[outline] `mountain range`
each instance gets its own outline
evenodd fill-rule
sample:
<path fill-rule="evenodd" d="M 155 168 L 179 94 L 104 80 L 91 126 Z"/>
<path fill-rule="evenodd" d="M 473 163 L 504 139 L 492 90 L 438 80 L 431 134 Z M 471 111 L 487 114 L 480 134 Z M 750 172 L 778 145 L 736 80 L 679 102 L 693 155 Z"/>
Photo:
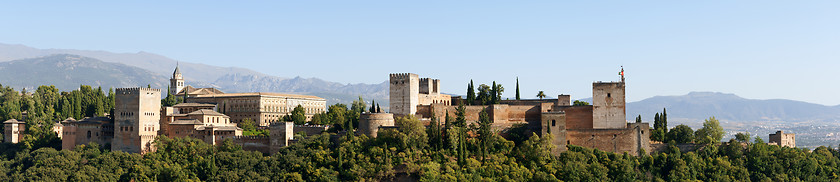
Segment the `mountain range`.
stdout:
<path fill-rule="evenodd" d="M 304 78 L 298 77 L 288 78 L 268 75 L 244 68 L 224 67 L 177 61 L 163 56 L 145 52 L 133 53 L 114 53 L 103 51 L 96 51 L 65 49 L 39 49 L 20 45 L 0 44 L 0 84 L 17 88 L 33 89 L 40 85 L 55 85 L 62 90 L 76 89 L 81 84 L 105 87 L 133 87 L 150 85 L 155 88 L 166 89 L 173 68 L 179 63 L 188 85 L 196 87 L 213 87 L 226 92 L 273 92 L 307 94 L 319 96 L 327 99 L 328 104 L 339 103 L 349 103 L 361 96 L 367 101 L 374 100 L 388 108 L 388 85 L 386 80 L 378 84 L 345 84 L 327 81 L 316 78 Z M 733 94 L 710 92 L 691 92 L 686 95 L 676 96 L 657 96 L 635 102 L 627 103 L 627 119 L 632 121 L 640 114 L 645 121 L 651 121 L 655 112 L 661 112 L 664 107 L 668 109 L 669 118 L 677 118 L 692 121 L 701 121 L 711 116 L 728 121 L 828 121 L 832 122 L 840 120 L 840 106 L 828 106 L 798 101 L 779 99 L 766 100 L 746 99 Z"/>
<path fill-rule="evenodd" d="M 14 73 L 6 73 L 9 77 L 0 77 L 0 84 L 22 88 L 32 89 L 40 85 L 54 85 L 63 90 L 77 89 L 79 84 L 107 87 L 126 87 L 145 86 L 149 84 L 155 88 L 166 89 L 173 70 L 178 65 L 188 85 L 195 87 L 213 87 L 226 92 L 277 92 L 315 95 L 327 99 L 328 104 L 339 103 L 348 103 L 361 97 L 367 100 L 387 101 L 387 81 L 377 84 L 344 84 L 322 80 L 317 78 L 303 78 L 299 77 L 289 78 L 268 75 L 245 68 L 231 67 L 221 67 L 197 63 L 181 62 L 159 55 L 146 52 L 130 53 L 115 53 L 104 51 L 100 51 L 65 49 L 41 49 L 20 45 L 0 44 L 0 63 L 15 63 L 6 65 L 8 70 L 15 69 Z M 61 62 L 62 66 L 76 67 L 90 69 L 85 72 L 62 71 L 57 67 L 42 67 L 43 61 Z M 27 73 L 52 73 L 52 71 L 59 71 L 54 74 L 42 74 L 38 76 L 23 76 Z M 84 78 L 101 78 L 98 82 L 82 79 Z M 126 72 L 110 72 L 116 69 Z M 383 102 L 382 106 L 387 108 L 387 102 Z M 42 62 L 32 62 L 38 59 Z M 108 72 L 112 74 L 103 75 Z M 137 70 L 133 72 L 127 70 Z"/>

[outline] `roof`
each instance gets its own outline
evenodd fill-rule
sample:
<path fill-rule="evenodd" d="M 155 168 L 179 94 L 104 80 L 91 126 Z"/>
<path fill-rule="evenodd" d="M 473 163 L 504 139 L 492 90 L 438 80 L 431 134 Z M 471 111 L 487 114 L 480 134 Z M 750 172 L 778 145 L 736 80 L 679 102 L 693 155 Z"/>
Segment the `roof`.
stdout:
<path fill-rule="evenodd" d="M 15 119 L 10 119 L 8 120 L 3 122 L 5 125 L 5 123 L 14 124 L 20 124 L 25 122 L 22 122 Z"/>
<path fill-rule="evenodd" d="M 241 93 L 215 94 L 199 95 L 195 96 L 199 98 L 214 97 L 245 97 L 266 96 L 285 97 L 290 98 L 303 98 L 307 99 L 326 100 L 322 98 L 315 96 L 305 95 L 289 94 L 281 93 L 259 92 L 252 92 L 248 93 Z"/>
<path fill-rule="evenodd" d="M 195 111 L 188 114 L 189 115 L 210 115 L 223 116 L 227 116 L 225 115 L 212 110 L 206 109 L 201 109 L 196 111 Z"/>
<path fill-rule="evenodd" d="M 83 124 L 108 124 L 113 123 L 113 120 L 111 118 L 107 117 L 88 117 L 74 122 L 70 122 L 68 123 Z"/>
<path fill-rule="evenodd" d="M 186 86 L 186 87 L 182 89 L 179 93 L 175 94 L 176 95 L 182 96 L 183 95 L 188 91 L 189 91 L 188 95 L 198 95 L 217 94 L 223 94 L 225 93 L 215 88 L 195 88 L 191 86 Z"/>
<path fill-rule="evenodd" d="M 174 71 L 173 75 L 181 74 L 180 70 L 179 69 L 179 65 L 176 65 L 176 67 Z"/>
<path fill-rule="evenodd" d="M 204 124 L 199 121 L 195 119 L 181 119 L 174 121 L 169 124 L 182 125 L 199 125 Z"/>
<path fill-rule="evenodd" d="M 180 103 L 172 106 L 173 107 L 213 107 L 217 106 L 215 104 L 203 103 Z"/>
<path fill-rule="evenodd" d="M 235 130 L 242 130 L 242 129 L 235 126 L 200 126 L 202 127 L 197 127 L 196 130 L 205 130 L 213 128 L 216 130 L 234 131 Z"/>

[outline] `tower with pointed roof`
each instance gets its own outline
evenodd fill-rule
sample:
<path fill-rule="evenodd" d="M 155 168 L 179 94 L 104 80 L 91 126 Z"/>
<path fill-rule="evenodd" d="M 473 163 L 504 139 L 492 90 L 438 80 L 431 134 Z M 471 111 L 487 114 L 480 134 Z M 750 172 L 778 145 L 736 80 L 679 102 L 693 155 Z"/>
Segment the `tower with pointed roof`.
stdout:
<path fill-rule="evenodd" d="M 185 85 L 184 80 L 177 64 L 176 67 L 172 77 L 170 80 L 170 85 L 169 90 L 172 95 L 174 95 L 178 93 L 182 90 L 184 89 Z"/>

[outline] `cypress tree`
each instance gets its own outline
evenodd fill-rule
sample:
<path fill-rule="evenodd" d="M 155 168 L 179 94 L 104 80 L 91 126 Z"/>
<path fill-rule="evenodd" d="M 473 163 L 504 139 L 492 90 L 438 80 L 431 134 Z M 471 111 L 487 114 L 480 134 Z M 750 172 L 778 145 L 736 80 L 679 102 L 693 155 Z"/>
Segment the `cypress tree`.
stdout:
<path fill-rule="evenodd" d="M 475 101 L 476 97 L 475 93 L 473 80 L 472 79 L 468 85 L 467 92 L 467 104 L 472 105 Z"/>
<path fill-rule="evenodd" d="M 663 112 L 661 116 L 660 117 L 661 122 L 662 124 L 663 130 L 666 134 L 668 132 L 667 115 L 666 110 L 667 109 L 663 108 Z"/>
<path fill-rule="evenodd" d="M 496 83 L 494 80 L 492 83 L 491 91 L 490 89 L 491 104 L 495 104 L 498 103 L 499 98 L 497 96 L 497 92 L 498 92 L 497 88 Z"/>
<path fill-rule="evenodd" d="M 381 108 L 377 102 L 376 107 L 376 111 L 377 113 L 381 113 L 382 112 Z"/>
<path fill-rule="evenodd" d="M 376 111 L 376 105 L 375 100 L 372 100 L 371 105 L 370 109 L 369 107 L 369 112 L 371 113 L 375 113 Z"/>
<path fill-rule="evenodd" d="M 518 76 L 516 79 L 516 91 L 515 89 L 516 95 L 515 94 L 516 100 L 520 100 L 521 99 L 520 96 L 520 92 L 519 85 Z"/>

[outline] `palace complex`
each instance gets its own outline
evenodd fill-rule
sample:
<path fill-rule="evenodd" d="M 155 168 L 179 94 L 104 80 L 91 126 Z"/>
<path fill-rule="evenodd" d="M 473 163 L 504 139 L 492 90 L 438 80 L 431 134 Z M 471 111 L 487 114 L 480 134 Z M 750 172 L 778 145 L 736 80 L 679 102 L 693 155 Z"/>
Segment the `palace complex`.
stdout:
<path fill-rule="evenodd" d="M 62 140 L 62 149 L 72 149 L 78 145 L 94 142 L 106 146 L 110 145 L 112 150 L 136 153 L 145 153 L 155 151 L 153 142 L 157 136 L 197 138 L 215 146 L 228 139 L 248 150 L 273 153 L 295 141 L 294 134 L 316 135 L 327 130 L 329 126 L 299 125 L 281 121 L 282 117 L 290 114 L 296 106 L 303 107 L 308 121 L 314 114 L 327 112 L 326 100 L 315 96 L 261 92 L 243 93 L 225 93 L 214 88 L 196 88 L 186 85 L 180 70 L 176 67 L 172 77 L 168 94 L 184 98 L 184 102 L 170 107 L 162 107 L 161 102 L 162 95 L 161 90 L 148 88 L 116 88 L 114 113 L 106 117 L 90 117 L 79 120 L 69 118 L 56 124 L 53 129 Z M 497 131 L 503 132 L 515 127 L 525 127 L 530 131 L 543 136 L 553 135 L 551 143 L 556 146 L 553 153 L 558 154 L 566 149 L 566 145 L 574 145 L 599 149 L 605 151 L 638 155 L 651 151 L 649 123 L 630 123 L 626 121 L 625 81 L 622 69 L 621 80 L 614 82 L 592 82 L 592 105 L 572 105 L 570 95 L 560 95 L 555 99 L 500 100 L 498 104 L 484 105 L 474 105 L 461 98 L 440 93 L 440 79 L 420 78 L 417 74 L 409 73 L 390 74 L 390 113 L 362 113 L 359 118 L 359 126 L 355 134 L 376 137 L 381 128 L 395 128 L 395 117 L 415 115 L 428 126 L 433 121 L 443 122 L 446 115 L 455 116 L 458 106 L 464 104 L 467 123 L 476 123 L 483 110 L 493 122 L 492 127 Z M 4 122 L 5 130 L 5 142 L 16 143 L 20 141 L 21 131 L 25 130 L 24 123 L 13 119 Z M 249 119 L 259 126 L 270 131 L 269 136 L 243 136 L 243 130 L 236 125 Z M 770 135 L 770 141 L 777 145 L 795 147 L 795 138 L 793 134 L 780 132 Z"/>

